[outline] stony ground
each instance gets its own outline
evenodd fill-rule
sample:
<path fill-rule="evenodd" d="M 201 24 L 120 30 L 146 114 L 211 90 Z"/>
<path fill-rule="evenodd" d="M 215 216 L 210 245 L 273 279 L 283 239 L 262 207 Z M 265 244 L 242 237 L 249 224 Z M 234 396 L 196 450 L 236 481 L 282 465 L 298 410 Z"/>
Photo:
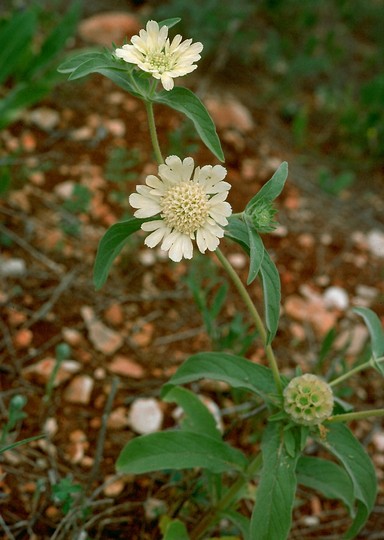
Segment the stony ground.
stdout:
<path fill-rule="evenodd" d="M 10 437 L 15 440 L 46 433 L 47 437 L 4 454 L 0 466 L 0 537 L 13 539 L 82 538 L 79 531 L 86 530 L 90 538 L 159 539 L 155 510 L 161 504 L 174 509 L 181 490 L 189 497 L 186 485 L 179 478 L 179 492 L 164 474 L 135 477 L 115 475 L 114 463 L 123 445 L 140 430 L 131 414 L 139 398 L 153 398 L 162 427 L 174 425 L 173 408 L 158 401 L 161 386 L 189 354 L 213 348 L 187 282 L 206 271 L 205 285 L 214 291 L 224 278 L 213 256 L 206 262 L 171 264 L 157 251 L 144 249 L 140 235 L 131 240 L 115 264 L 104 288 L 96 293 L 92 281 L 92 266 L 99 241 L 107 227 L 126 215 L 128 195 L 147 173 L 155 171 L 142 104 L 97 75 L 82 83 L 62 83 L 49 98 L 0 135 L 3 154 L 17 152 L 12 189 L 0 202 L 0 299 L 2 308 L 0 315 L 0 412 L 5 423 L 12 396 L 26 396 L 25 418 L 17 422 Z M 314 148 L 296 149 L 292 143 L 288 126 L 277 116 L 256 106 L 246 85 L 221 84 L 192 79 L 188 83 L 198 91 L 214 117 L 223 145 L 231 188 L 230 201 L 235 211 L 239 211 L 285 159 L 291 168 L 286 188 L 278 202 L 280 227 L 265 240 L 282 276 L 282 323 L 275 343 L 276 355 L 284 373 L 316 367 L 326 336 L 335 329 L 333 348 L 322 361 L 327 371 L 342 363 L 350 366 L 367 356 L 367 330 L 352 311 L 353 306 L 367 305 L 384 319 L 384 271 L 383 176 L 379 166 L 336 197 L 324 193 L 315 182 L 315 161 L 329 158 L 315 153 Z M 299 491 L 291 539 L 340 538 L 349 520 L 342 506 L 304 490 Z M 201 384 L 194 389 L 224 410 L 223 422 L 230 440 L 252 453 L 257 447 L 262 415 L 248 416 L 253 406 L 247 395 L 244 411 L 228 390 Z M 358 539 L 384 538 L 384 430 L 380 419 L 354 425 L 354 432 L 366 446 L 376 465 L 380 489 L 373 515 Z M 213 162 L 208 152 L 200 147 L 179 116 L 161 108 L 155 110 L 164 154 L 183 152 L 189 147 L 199 165 Z M 371 371 L 352 381 L 352 389 L 343 396 L 359 408 L 384 407 L 382 383 Z M 243 308 L 231 289 L 219 319 L 223 339 L 232 318 Z M 226 241 L 222 247 L 242 277 L 246 277 L 246 260 L 240 249 Z M 246 354 L 254 361 L 266 362 L 258 339 L 252 341 Z M 65 356 L 53 381 L 52 374 L 61 351 Z M 257 303 L 261 300 L 259 287 L 253 284 L 251 293 Z M 80 495 L 85 511 L 76 515 L 76 498 Z M 191 509 L 190 521 L 198 519 L 199 508 Z M 57 498 L 57 484 L 69 509 Z M 129 182 L 120 182 L 121 173 Z M 171 141 L 168 133 L 178 133 Z"/>

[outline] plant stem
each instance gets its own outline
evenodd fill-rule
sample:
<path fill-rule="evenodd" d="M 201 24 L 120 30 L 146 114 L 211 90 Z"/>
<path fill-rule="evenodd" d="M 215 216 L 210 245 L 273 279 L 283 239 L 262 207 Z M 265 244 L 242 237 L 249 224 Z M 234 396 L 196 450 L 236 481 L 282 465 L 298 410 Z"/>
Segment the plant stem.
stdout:
<path fill-rule="evenodd" d="M 228 490 L 215 507 L 208 511 L 199 522 L 195 529 L 191 532 L 190 537 L 191 540 L 199 540 L 202 536 L 212 525 L 217 518 L 219 513 L 229 507 L 239 492 L 245 485 L 251 477 L 253 477 L 260 468 L 262 463 L 262 455 L 259 453 L 250 463 L 244 475 L 240 476 Z"/>
<path fill-rule="evenodd" d="M 152 102 L 148 101 L 145 101 L 145 105 L 147 113 L 148 122 L 151 139 L 152 144 L 156 160 L 157 160 L 158 164 L 163 164 L 164 162 L 158 140 L 156 127 L 154 115 Z"/>
<path fill-rule="evenodd" d="M 384 416 L 384 409 L 372 409 L 374 410 L 369 410 L 347 413 L 333 416 L 328 418 L 326 422 L 330 423 L 343 422 L 347 422 L 355 420 L 359 420 L 364 419 L 370 417 L 379 417 Z"/>
<path fill-rule="evenodd" d="M 383 363 L 384 361 L 384 357 L 381 357 L 377 359 L 371 358 L 366 362 L 360 365 L 359 365 L 335 379 L 329 383 L 330 387 L 335 386 L 341 382 L 358 373 L 363 370 L 370 368 L 375 367 L 375 364 Z"/>
<path fill-rule="evenodd" d="M 267 359 L 272 372 L 277 389 L 279 393 L 282 393 L 282 386 L 278 367 L 271 344 L 267 344 L 267 334 L 262 320 L 246 288 L 232 266 L 222 252 L 218 248 L 215 252 L 218 258 L 234 284 L 250 313 L 263 343 Z"/>

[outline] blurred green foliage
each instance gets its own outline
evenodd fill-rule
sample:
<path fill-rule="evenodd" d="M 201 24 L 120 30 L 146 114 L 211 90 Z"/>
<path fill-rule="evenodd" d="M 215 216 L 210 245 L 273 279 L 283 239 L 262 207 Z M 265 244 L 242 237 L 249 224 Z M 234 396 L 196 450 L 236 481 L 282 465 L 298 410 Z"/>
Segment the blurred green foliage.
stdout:
<path fill-rule="evenodd" d="M 58 59 L 63 52 L 68 38 L 73 35 L 80 13 L 80 2 L 74 2 L 62 18 L 57 15 L 55 22 L 48 24 L 47 15 L 41 4 L 35 2 L 25 9 L 6 11 L 0 16 L 0 130 L 16 120 L 24 109 L 38 102 L 44 97 L 50 93 L 53 87 L 58 81 L 60 76 L 57 71 Z"/>
<path fill-rule="evenodd" d="M 274 107 L 291 127 L 294 141 L 300 148 L 307 144 L 316 145 L 324 151 L 337 144 L 338 155 L 350 159 L 367 159 L 374 163 L 384 155 L 384 78 L 382 66 L 384 51 L 384 6 L 381 0 L 261 0 L 238 0 L 234 2 L 219 0 L 169 0 L 153 11 L 149 17 L 160 19 L 171 14 L 183 18 L 177 29 L 184 37 L 192 37 L 194 41 L 201 41 L 204 45 L 202 66 L 207 74 L 215 70 L 235 84 L 239 79 L 247 83 L 256 108 Z"/>

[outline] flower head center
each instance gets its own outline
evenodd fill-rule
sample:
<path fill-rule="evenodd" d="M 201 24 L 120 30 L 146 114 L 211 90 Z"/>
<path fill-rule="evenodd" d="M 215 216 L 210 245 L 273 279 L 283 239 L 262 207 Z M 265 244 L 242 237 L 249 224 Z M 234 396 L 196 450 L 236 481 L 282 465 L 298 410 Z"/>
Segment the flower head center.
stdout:
<path fill-rule="evenodd" d="M 185 234 L 191 235 L 205 223 L 209 214 L 208 196 L 200 185 L 190 181 L 180 183 L 175 186 L 171 187 L 163 198 L 161 204 L 162 216 L 167 226 Z"/>
<path fill-rule="evenodd" d="M 160 73 L 162 73 L 171 69 L 171 59 L 170 55 L 162 51 L 152 52 L 148 53 L 147 58 L 150 68 Z"/>

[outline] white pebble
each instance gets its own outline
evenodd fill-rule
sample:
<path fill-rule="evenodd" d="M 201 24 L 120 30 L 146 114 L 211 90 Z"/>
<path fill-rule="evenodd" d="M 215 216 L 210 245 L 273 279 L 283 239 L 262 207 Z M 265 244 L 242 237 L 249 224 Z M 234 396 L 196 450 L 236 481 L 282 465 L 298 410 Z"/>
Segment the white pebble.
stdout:
<path fill-rule="evenodd" d="M 138 398 L 132 403 L 129 414 L 129 423 L 132 430 L 139 434 L 146 434 L 155 432 L 160 430 L 163 420 L 163 413 L 157 401 L 153 398 Z"/>
<path fill-rule="evenodd" d="M 331 286 L 325 290 L 323 296 L 324 302 L 326 307 L 330 309 L 335 309 L 344 310 L 348 308 L 349 304 L 349 299 L 348 294 L 345 289 L 335 286 Z"/>
<path fill-rule="evenodd" d="M 375 256 L 380 258 L 384 258 L 384 232 L 379 230 L 375 229 L 369 232 L 367 236 L 368 247 L 371 254 Z"/>
<path fill-rule="evenodd" d="M 5 260 L 0 260 L 0 275 L 4 277 L 23 277 L 26 273 L 26 264 L 24 260 L 20 258 L 12 258 Z"/>

